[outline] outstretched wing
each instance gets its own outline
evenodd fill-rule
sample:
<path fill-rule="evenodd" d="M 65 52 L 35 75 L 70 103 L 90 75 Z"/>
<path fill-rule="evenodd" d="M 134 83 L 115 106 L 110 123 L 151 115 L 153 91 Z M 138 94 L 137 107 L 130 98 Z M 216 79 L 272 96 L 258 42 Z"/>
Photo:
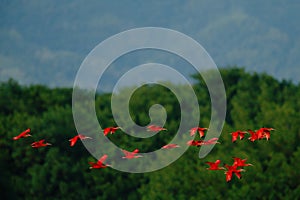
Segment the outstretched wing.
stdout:
<path fill-rule="evenodd" d="M 97 162 L 97 164 L 101 165 L 102 164 L 104 163 L 108 156 L 106 154 L 102 156 Z"/>
<path fill-rule="evenodd" d="M 139 149 L 135 149 L 132 153 L 136 154 L 137 153 L 139 152 Z"/>
<path fill-rule="evenodd" d="M 70 142 L 70 146 L 74 146 L 78 139 L 78 136 L 76 136 L 74 137 L 69 140 Z"/>
<path fill-rule="evenodd" d="M 197 127 L 193 127 L 195 128 L 191 128 L 190 131 L 190 136 L 194 136 L 197 131 Z"/>
<path fill-rule="evenodd" d="M 215 142 L 220 138 L 212 138 L 207 141 L 208 142 Z"/>

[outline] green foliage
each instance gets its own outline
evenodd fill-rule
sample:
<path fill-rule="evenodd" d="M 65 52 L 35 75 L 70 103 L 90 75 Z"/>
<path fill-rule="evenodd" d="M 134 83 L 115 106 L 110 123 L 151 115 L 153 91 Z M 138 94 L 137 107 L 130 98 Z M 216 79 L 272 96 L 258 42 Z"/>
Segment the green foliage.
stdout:
<path fill-rule="evenodd" d="M 86 150 L 80 141 L 74 146 L 70 148 L 68 140 L 77 134 L 72 117 L 72 89 L 60 88 L 50 89 L 44 86 L 22 86 L 12 80 L 0 84 L 0 187 L 2 197 L 8 199 L 149 199 L 284 199 L 299 199 L 300 189 L 299 185 L 300 155 L 300 149 L 297 142 L 300 138 L 300 86 L 287 81 L 279 81 L 265 74 L 248 74 L 243 69 L 232 68 L 221 70 L 227 94 L 227 113 L 226 120 L 220 140 L 221 144 L 217 144 L 209 155 L 203 159 L 198 158 L 199 148 L 191 147 L 180 159 L 163 169 L 145 174 L 131 174 L 120 172 L 110 168 L 98 170 L 89 170 L 88 161 L 96 161 Z M 148 111 L 151 106 L 158 103 L 164 106 L 168 116 L 166 124 L 168 131 L 146 139 L 135 139 L 120 131 L 116 134 L 108 136 L 110 140 L 123 148 L 138 148 L 143 152 L 156 150 L 171 140 L 178 128 L 180 117 L 180 107 L 178 101 L 171 91 L 161 86 L 150 85 L 139 88 L 133 95 L 130 101 L 130 115 L 137 124 L 144 126 L 150 122 Z M 243 178 L 239 181 L 235 176 L 229 184 L 225 180 L 224 171 L 208 171 L 205 162 L 221 159 L 222 163 L 233 164 L 232 156 L 247 158 L 254 166 L 246 168 L 246 172 L 242 172 Z M 272 132 L 270 141 L 262 140 L 253 143 L 247 140 L 247 134 L 244 140 L 231 143 L 230 132 L 239 129 L 245 130 L 250 129 L 255 130 L 263 126 L 271 126 L 277 130 Z M 201 77 L 195 76 L 198 83 L 194 85 L 201 112 L 200 125 L 207 127 L 209 124 L 211 108 L 209 94 Z M 112 115 L 110 104 L 111 94 L 96 95 L 96 110 L 99 121 L 102 127 L 116 125 Z M 32 142 L 44 138 L 54 146 L 38 149 L 34 149 L 29 146 Z M 33 137 L 13 141 L 12 137 L 31 127 Z"/>

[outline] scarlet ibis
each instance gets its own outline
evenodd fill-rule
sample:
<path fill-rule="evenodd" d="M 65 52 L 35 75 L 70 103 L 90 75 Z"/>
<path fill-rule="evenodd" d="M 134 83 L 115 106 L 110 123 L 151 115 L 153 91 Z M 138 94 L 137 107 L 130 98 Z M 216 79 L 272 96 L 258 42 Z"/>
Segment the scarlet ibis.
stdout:
<path fill-rule="evenodd" d="M 247 132 L 246 131 L 242 131 L 238 130 L 229 134 L 233 135 L 232 136 L 232 142 L 235 142 L 239 136 L 240 140 L 242 140 Z"/>
<path fill-rule="evenodd" d="M 71 148 L 73 146 L 74 146 L 78 139 L 84 140 L 85 139 L 93 139 L 90 137 L 88 137 L 82 134 L 79 134 L 74 137 L 70 139 L 69 138 Z"/>
<path fill-rule="evenodd" d="M 258 137 L 257 133 L 249 129 L 248 131 L 251 135 L 248 139 L 252 142 L 253 142 L 258 139 Z"/>
<path fill-rule="evenodd" d="M 272 128 L 267 128 L 263 127 L 261 128 L 260 129 L 256 131 L 258 138 L 259 139 L 267 138 L 265 139 L 269 140 L 270 138 L 270 132 L 276 129 Z"/>
<path fill-rule="evenodd" d="M 34 148 L 38 148 L 53 145 L 49 143 L 44 143 L 45 141 L 45 139 L 42 139 L 42 140 L 35 142 L 34 142 L 30 145 Z"/>
<path fill-rule="evenodd" d="M 137 154 L 139 151 L 140 150 L 136 149 L 132 152 L 126 151 L 127 150 L 122 150 L 125 155 L 125 156 L 121 158 L 123 158 L 130 159 L 142 157 L 141 155 L 137 155 Z"/>
<path fill-rule="evenodd" d="M 223 167 L 219 167 L 219 164 L 222 162 L 219 160 L 214 161 L 216 162 L 206 162 L 206 165 L 207 163 L 210 167 L 206 169 L 209 170 L 222 170 L 226 169 Z"/>
<path fill-rule="evenodd" d="M 204 145 L 211 145 L 219 143 L 218 141 L 217 143 L 218 138 L 211 138 L 211 139 L 204 141 L 206 140 L 191 140 L 187 142 L 187 145 L 192 146 L 196 146 L 198 147 Z"/>
<path fill-rule="evenodd" d="M 227 182 L 231 181 L 233 173 L 234 174 L 238 177 L 237 178 L 241 179 L 241 172 L 246 170 L 241 169 L 237 169 L 237 166 L 233 165 L 234 166 L 230 166 L 226 164 L 225 163 L 225 167 L 227 168 L 227 171 L 225 171 L 226 176 L 226 180 Z"/>
<path fill-rule="evenodd" d="M 176 144 L 166 144 L 168 145 L 164 145 L 161 149 L 166 149 L 179 148 L 180 146 Z"/>
<path fill-rule="evenodd" d="M 29 128 L 27 129 L 21 133 L 17 136 L 13 137 L 13 140 L 20 140 L 18 139 L 23 138 L 33 136 L 29 134 L 31 130 Z"/>
<path fill-rule="evenodd" d="M 256 131 L 257 137 L 259 140 L 264 138 L 264 131 L 261 129 L 260 129 Z"/>
<path fill-rule="evenodd" d="M 147 127 L 147 131 L 157 132 L 160 131 L 167 130 L 167 129 L 160 126 L 154 125 L 150 125 L 148 126 Z"/>
<path fill-rule="evenodd" d="M 96 162 L 89 162 L 90 166 L 90 169 L 96 169 L 105 168 L 111 165 L 104 164 L 104 163 L 108 156 L 105 154 Z"/>
<path fill-rule="evenodd" d="M 242 159 L 237 157 L 233 157 L 234 161 L 233 166 L 241 167 L 248 166 L 254 166 L 252 164 L 248 163 L 246 163 L 247 159 Z"/>
<path fill-rule="evenodd" d="M 114 134 L 116 131 L 117 130 L 121 128 L 119 127 L 108 127 L 104 129 L 103 132 L 105 136 L 110 133 L 110 134 Z"/>
<path fill-rule="evenodd" d="M 206 141 L 204 141 L 203 140 L 202 145 L 210 145 L 220 143 L 216 141 L 219 139 L 217 138 L 212 138 Z"/>
<path fill-rule="evenodd" d="M 204 137 L 205 133 L 206 130 L 210 130 L 208 128 L 196 127 L 192 128 L 190 130 L 190 136 L 194 136 L 196 132 L 198 132 L 200 136 L 200 138 Z"/>
<path fill-rule="evenodd" d="M 197 146 L 198 147 L 202 145 L 203 144 L 203 140 L 189 140 L 187 143 L 187 145 L 192 146 Z"/>

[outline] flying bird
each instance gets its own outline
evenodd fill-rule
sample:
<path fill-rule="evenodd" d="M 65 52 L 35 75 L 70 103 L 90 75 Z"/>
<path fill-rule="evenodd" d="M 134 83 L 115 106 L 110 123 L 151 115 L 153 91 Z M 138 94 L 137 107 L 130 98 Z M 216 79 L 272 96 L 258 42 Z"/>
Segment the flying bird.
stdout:
<path fill-rule="evenodd" d="M 248 139 L 252 142 L 256 141 L 257 139 L 258 141 L 258 137 L 257 133 L 249 129 L 248 131 L 251 135 Z"/>
<path fill-rule="evenodd" d="M 93 139 L 90 137 L 88 137 L 82 134 L 79 134 L 74 137 L 68 140 L 70 141 L 70 145 L 71 147 L 75 145 L 79 138 L 80 139 L 82 140 L 87 139 Z"/>
<path fill-rule="evenodd" d="M 160 126 L 154 125 L 150 125 L 148 126 L 147 127 L 147 131 L 156 132 L 160 131 L 167 130 L 167 129 Z"/>
<path fill-rule="evenodd" d="M 34 148 L 38 148 L 53 145 L 49 143 L 45 143 L 45 139 L 42 139 L 42 140 L 35 142 L 34 142 L 30 145 Z"/>
<path fill-rule="evenodd" d="M 212 138 L 206 141 L 204 139 L 201 145 L 211 145 L 219 143 L 217 144 L 221 143 L 216 141 L 219 139 L 218 138 Z"/>
<path fill-rule="evenodd" d="M 211 139 L 204 141 L 206 140 L 191 140 L 187 142 L 187 145 L 192 146 L 196 146 L 198 147 L 204 145 L 211 145 L 219 143 L 218 141 L 217 143 L 218 138 L 211 138 Z"/>
<path fill-rule="evenodd" d="M 260 128 L 260 129 L 256 131 L 258 139 L 261 139 L 266 138 L 268 141 L 270 138 L 270 132 L 276 129 L 272 128 L 267 128 L 264 127 Z"/>
<path fill-rule="evenodd" d="M 132 152 L 126 151 L 127 150 L 122 150 L 125 155 L 126 156 L 121 157 L 125 159 L 130 159 L 142 157 L 141 155 L 137 155 L 137 154 L 139 151 L 140 150 L 136 149 Z"/>
<path fill-rule="evenodd" d="M 187 143 L 187 145 L 192 146 L 197 146 L 198 147 L 202 145 L 203 144 L 203 140 L 189 140 Z"/>
<path fill-rule="evenodd" d="M 166 149 L 179 148 L 180 146 L 176 144 L 166 144 L 168 145 L 164 145 L 161 149 Z"/>
<path fill-rule="evenodd" d="M 234 143 L 238 138 L 239 136 L 240 140 L 243 140 L 245 135 L 245 134 L 248 132 L 244 131 L 237 130 L 237 131 L 230 133 L 232 136 L 232 142 Z"/>
<path fill-rule="evenodd" d="M 242 159 L 237 157 L 233 157 L 234 161 L 233 166 L 239 167 L 252 166 L 254 166 L 252 164 L 248 163 L 246 163 L 247 159 Z"/>
<path fill-rule="evenodd" d="M 194 136 L 196 132 L 197 133 L 198 131 L 200 138 L 204 137 L 205 133 L 205 131 L 210 130 L 208 128 L 196 127 L 192 128 L 190 130 L 190 136 Z"/>
<path fill-rule="evenodd" d="M 238 179 L 241 179 L 242 178 L 241 173 L 241 172 L 246 170 L 241 169 L 237 169 L 237 166 L 233 165 L 234 166 L 230 166 L 226 164 L 225 163 L 225 167 L 227 168 L 227 171 L 225 171 L 226 179 L 227 182 L 231 181 L 233 174 L 235 174 Z"/>
<path fill-rule="evenodd" d="M 106 137 L 109 133 L 111 134 L 114 134 L 116 131 L 117 130 L 121 128 L 119 127 L 108 127 L 104 129 L 103 132 Z"/>
<path fill-rule="evenodd" d="M 33 136 L 29 134 L 31 130 L 29 128 L 27 129 L 21 133 L 17 136 L 13 137 L 13 140 L 19 140 L 21 138 L 29 137 Z"/>
<path fill-rule="evenodd" d="M 219 167 L 219 164 L 222 162 L 219 160 L 214 161 L 216 162 L 206 162 L 206 165 L 207 163 L 210 167 L 206 169 L 209 170 L 222 170 L 226 169 L 223 167 Z"/>
<path fill-rule="evenodd" d="M 91 169 L 97 169 L 109 167 L 111 165 L 104 164 L 104 163 L 108 156 L 105 154 L 96 162 L 89 162 L 90 168 Z"/>

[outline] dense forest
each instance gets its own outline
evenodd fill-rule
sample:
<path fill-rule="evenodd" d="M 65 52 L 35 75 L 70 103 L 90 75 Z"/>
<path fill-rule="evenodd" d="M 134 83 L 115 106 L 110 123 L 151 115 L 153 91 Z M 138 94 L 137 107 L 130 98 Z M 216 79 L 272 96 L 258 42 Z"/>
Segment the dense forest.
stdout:
<path fill-rule="evenodd" d="M 266 74 L 248 73 L 243 69 L 239 68 L 221 69 L 227 96 L 227 112 L 225 125 L 219 140 L 222 144 L 217 144 L 209 155 L 202 159 L 198 157 L 199 147 L 190 147 L 181 158 L 163 169 L 154 172 L 135 174 L 120 172 L 111 168 L 89 170 L 88 162 L 97 160 L 85 149 L 80 140 L 74 147 L 70 147 L 68 140 L 77 134 L 74 124 L 72 113 L 72 88 L 50 88 L 40 85 L 23 86 L 12 80 L 0 84 L 0 183 L 1 199 L 150 199 L 283 199 L 300 199 L 300 187 L 299 183 L 300 175 L 300 148 L 298 144 L 300 137 L 300 86 L 288 81 L 279 81 Z M 168 116 L 166 124 L 169 134 L 177 130 L 179 116 L 177 99 L 170 91 L 160 85 L 142 86 L 135 92 L 131 99 L 130 110 L 133 120 L 140 125 L 145 125 L 149 124 L 148 108 L 155 103 L 159 103 L 166 108 Z M 226 182 L 224 171 L 209 171 L 205 162 L 219 159 L 226 163 L 231 163 L 233 156 L 247 159 L 253 166 L 246 169 L 242 174 L 242 179 L 233 178 L 231 182 Z M 120 145 L 129 145 L 133 141 L 135 146 L 145 152 L 160 147 L 163 142 L 168 142 L 172 134 L 166 138 L 166 134 L 158 134 L 143 142 L 136 142 L 127 137 L 120 137 L 121 134 L 108 135 L 111 140 Z M 257 129 L 264 126 L 276 128 L 269 141 L 263 140 L 252 142 L 246 139 L 232 143 L 230 132 L 237 130 Z M 204 83 L 200 76 L 193 76 L 198 81 L 194 86 L 198 98 L 201 111 L 200 125 L 205 127 L 209 126 L 210 112 L 210 99 Z M 96 99 L 96 109 L 101 125 L 106 126 L 115 125 L 112 115 L 110 105 L 111 94 L 97 94 Z M 54 145 L 36 150 L 29 145 L 37 138 L 45 138 Z M 31 128 L 34 137 L 26 138 L 15 141 L 11 139 L 27 128 Z"/>

